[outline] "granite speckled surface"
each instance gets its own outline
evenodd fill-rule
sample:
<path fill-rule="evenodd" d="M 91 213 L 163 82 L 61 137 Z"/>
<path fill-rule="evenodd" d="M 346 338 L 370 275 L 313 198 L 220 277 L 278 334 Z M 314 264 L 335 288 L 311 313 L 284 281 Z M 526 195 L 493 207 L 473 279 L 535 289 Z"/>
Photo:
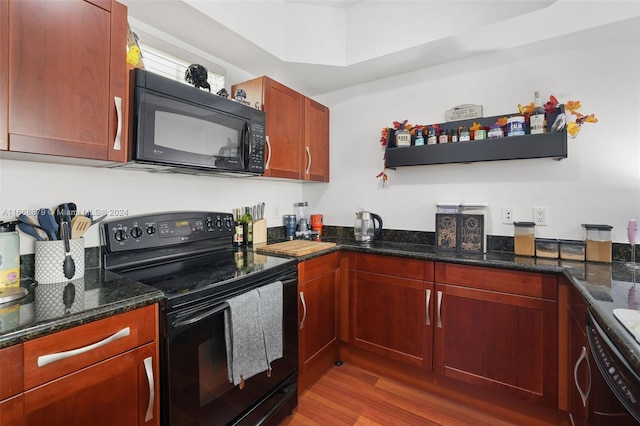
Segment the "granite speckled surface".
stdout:
<path fill-rule="evenodd" d="M 143 284 L 127 279 L 101 268 L 85 269 L 84 277 L 69 282 L 52 284 L 37 284 L 28 277 L 21 279 L 21 286 L 27 288 L 29 293 L 17 306 L 0 306 L 0 348 L 9 346 L 90 322 L 160 302 L 164 297 L 162 292 Z"/>

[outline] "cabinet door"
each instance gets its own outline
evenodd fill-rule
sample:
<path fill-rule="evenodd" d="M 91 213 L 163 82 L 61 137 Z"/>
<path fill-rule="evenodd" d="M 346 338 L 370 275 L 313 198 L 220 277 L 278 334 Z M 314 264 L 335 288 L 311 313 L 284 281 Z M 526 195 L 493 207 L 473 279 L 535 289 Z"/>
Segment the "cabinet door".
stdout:
<path fill-rule="evenodd" d="M 146 377 L 144 361 L 150 353 L 155 353 L 155 343 L 117 356 L 28 391 L 24 395 L 24 424 L 36 426 L 47 424 L 72 425 L 112 425 L 159 424 L 157 415 L 151 415 L 145 423 L 147 406 L 151 405 L 152 413 L 157 402 L 150 400 L 149 385 Z M 142 397 L 142 389 L 146 389 L 146 399 Z"/>
<path fill-rule="evenodd" d="M 301 167 L 303 151 L 304 131 L 304 97 L 299 93 L 277 82 L 265 77 L 264 98 L 263 110 L 266 114 L 267 120 L 266 133 L 268 140 L 265 164 L 265 175 L 267 176 L 297 179 L 303 179 Z"/>
<path fill-rule="evenodd" d="M 329 182 L 329 109 L 325 106 L 305 97 L 305 147 L 303 167 L 303 178 L 307 180 L 325 182 Z"/>
<path fill-rule="evenodd" d="M 299 266 L 299 277 L 300 281 L 299 290 L 299 392 L 303 391 L 319 378 L 336 360 L 338 355 L 337 342 L 337 311 L 338 301 L 337 292 L 338 284 L 337 253 L 332 253 L 310 260 L 301 262 Z"/>
<path fill-rule="evenodd" d="M 119 6 L 117 15 L 112 16 L 109 11 L 84 1 L 34 1 L 10 1 L 9 16 L 9 74 L 11 78 L 9 86 L 8 131 L 9 135 L 8 150 L 13 151 L 106 160 L 110 157 L 110 150 L 114 148 L 114 139 L 118 128 L 122 134 L 122 113 L 117 117 L 115 96 L 125 101 L 125 84 L 126 8 Z"/>
<path fill-rule="evenodd" d="M 9 38 L 9 3 L 6 1 L 0 1 L 0 150 L 8 150 L 8 144 L 7 117 L 8 111 L 8 78 Z"/>
<path fill-rule="evenodd" d="M 557 397 L 557 303 L 553 301 L 499 292 L 436 283 L 436 325 L 434 341 L 434 362 L 436 372 L 459 380 L 489 388 L 532 401 L 543 402 L 547 405 L 556 408 Z"/>
<path fill-rule="evenodd" d="M 431 334 L 430 317 L 427 312 L 428 298 L 432 290 L 431 284 L 422 281 L 355 270 L 350 284 L 351 322 L 351 332 L 350 345 L 414 366 L 431 369 Z"/>

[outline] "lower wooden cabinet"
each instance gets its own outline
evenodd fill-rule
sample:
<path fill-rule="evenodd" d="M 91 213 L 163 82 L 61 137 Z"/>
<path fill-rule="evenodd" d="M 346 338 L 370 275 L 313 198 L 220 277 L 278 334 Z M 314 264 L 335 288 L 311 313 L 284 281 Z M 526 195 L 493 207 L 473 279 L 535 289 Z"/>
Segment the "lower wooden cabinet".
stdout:
<path fill-rule="evenodd" d="M 299 393 L 301 393 L 319 378 L 338 358 L 338 336 L 337 312 L 338 300 L 337 293 L 339 275 L 337 258 L 338 254 L 334 252 L 309 260 L 299 263 L 299 284 L 298 288 L 299 296 Z"/>
<path fill-rule="evenodd" d="M 433 272 L 433 263 L 414 259 L 404 259 L 387 256 L 357 254 L 350 277 L 350 322 L 351 326 L 350 343 L 353 347 L 366 350 L 409 365 L 431 370 L 432 337 L 433 329 L 430 312 L 433 289 L 433 282 L 425 281 L 425 270 Z"/>
<path fill-rule="evenodd" d="M 556 276 L 463 265 L 437 263 L 436 268 L 436 327 L 434 333 L 434 366 L 436 372 L 455 379 L 504 393 L 518 398 L 543 404 L 553 408 L 557 407 L 558 383 L 558 333 L 557 280 Z"/>
<path fill-rule="evenodd" d="M 26 342 L 8 349 L 20 348 L 24 353 L 22 364 L 24 391 L 0 401 L 0 424 L 17 425 L 34 425 L 54 424 L 74 426 L 87 425 L 159 425 L 158 334 L 158 305 L 154 305 L 107 318 Z"/>

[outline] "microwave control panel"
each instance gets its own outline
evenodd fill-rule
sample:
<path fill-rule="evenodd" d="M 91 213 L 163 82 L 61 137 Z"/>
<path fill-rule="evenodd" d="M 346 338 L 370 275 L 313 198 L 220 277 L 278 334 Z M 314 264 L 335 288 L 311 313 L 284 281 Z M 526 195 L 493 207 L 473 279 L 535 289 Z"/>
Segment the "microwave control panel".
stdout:
<path fill-rule="evenodd" d="M 249 171 L 262 174 L 264 171 L 264 165 L 265 157 L 264 159 L 265 145 L 265 129 L 264 124 L 253 121 L 251 124 L 251 135 L 249 161 L 248 165 Z"/>
<path fill-rule="evenodd" d="M 145 248 L 157 248 L 195 241 L 207 240 L 228 241 L 230 246 L 233 233 L 233 216 L 229 213 L 203 212 L 175 212 L 169 213 L 134 216 L 104 222 L 102 228 L 102 238 L 108 252 L 124 251 Z"/>

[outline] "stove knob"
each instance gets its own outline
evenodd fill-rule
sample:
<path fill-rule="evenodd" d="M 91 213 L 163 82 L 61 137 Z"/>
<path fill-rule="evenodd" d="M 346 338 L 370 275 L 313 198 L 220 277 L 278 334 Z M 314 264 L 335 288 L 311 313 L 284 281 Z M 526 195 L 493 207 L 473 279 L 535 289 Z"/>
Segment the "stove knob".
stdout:
<path fill-rule="evenodd" d="M 216 226 L 219 230 L 220 229 L 223 227 L 223 223 L 221 218 L 219 217 L 217 217 L 216 222 Z"/>
<path fill-rule="evenodd" d="M 130 232 L 132 237 L 136 239 L 138 239 L 142 236 L 142 232 L 143 233 L 141 228 L 137 226 L 136 226 L 132 228 Z"/>
<path fill-rule="evenodd" d="M 225 217 L 225 226 L 229 229 L 231 229 L 233 225 L 232 222 L 232 218 L 230 216 L 226 216 L 228 217 Z"/>
<path fill-rule="evenodd" d="M 153 225 L 149 225 L 146 229 L 146 231 L 148 235 L 152 235 L 155 234 L 156 230 L 156 229 Z"/>
<path fill-rule="evenodd" d="M 125 240 L 126 240 L 126 232 L 122 229 L 116 229 L 114 233 L 114 237 L 116 241 L 121 242 Z"/>

